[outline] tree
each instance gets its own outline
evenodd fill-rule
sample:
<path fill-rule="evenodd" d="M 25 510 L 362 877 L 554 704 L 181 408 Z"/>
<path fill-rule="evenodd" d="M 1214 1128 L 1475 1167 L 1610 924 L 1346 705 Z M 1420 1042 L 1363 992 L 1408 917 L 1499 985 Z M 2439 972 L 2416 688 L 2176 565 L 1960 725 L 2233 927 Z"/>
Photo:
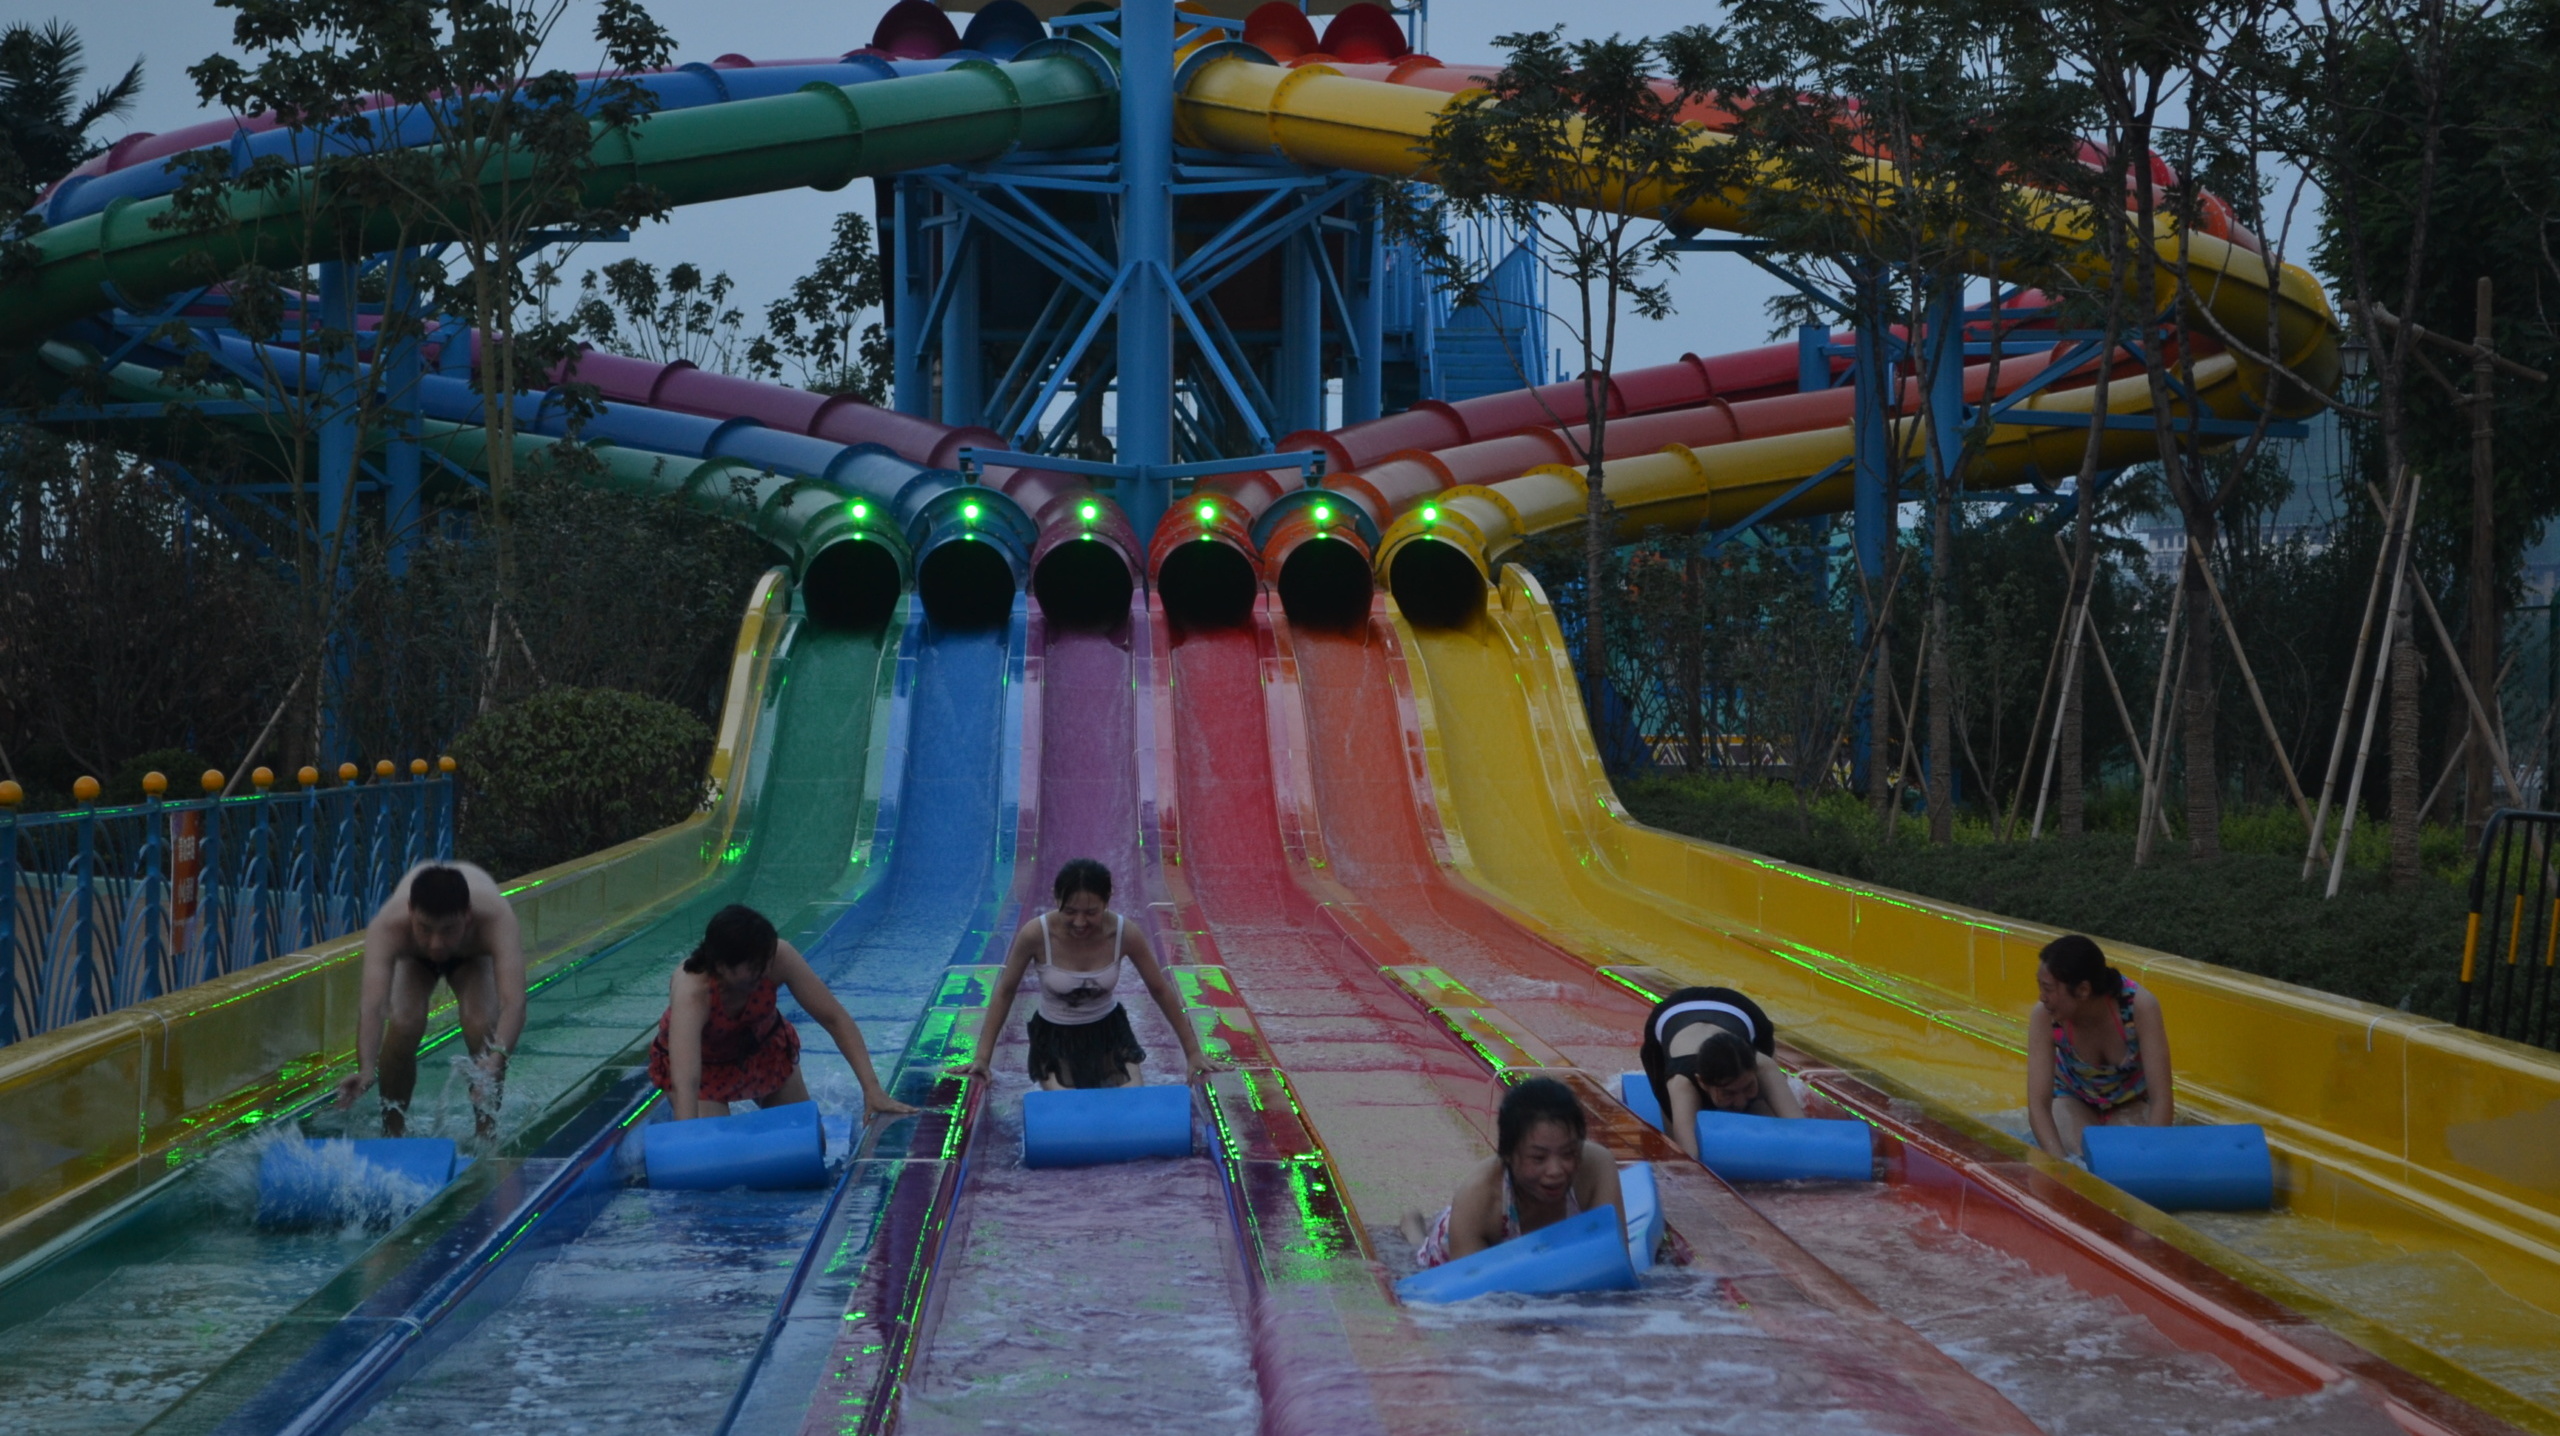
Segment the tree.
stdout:
<path fill-rule="evenodd" d="M 584 274 L 567 321 L 575 332 L 608 352 L 660 363 L 684 362 L 721 374 L 737 373 L 742 360 L 739 339 L 745 313 L 727 305 L 735 284 L 725 271 L 705 280 L 699 267 L 689 262 L 674 263 L 662 274 L 653 263 L 628 257 Z M 547 291 L 557 278 L 548 264 L 537 266 L 536 288 Z"/>
<path fill-rule="evenodd" d="M 1564 323 L 1581 358 L 1579 413 L 1550 416 L 1576 447 L 1586 491 L 1582 593 L 1586 702 L 1596 706 L 1608 666 L 1605 591 L 1610 552 L 1618 540 L 1605 485 L 1611 379 L 1622 316 L 1665 319 L 1672 305 L 1659 275 L 1673 260 L 1671 219 L 1692 204 L 1739 181 L 1745 173 L 1732 147 L 1700 143 L 1695 124 L 1733 84 L 1721 45 L 1701 26 L 1656 39 L 1565 40 L 1559 28 L 1499 36 L 1506 63 L 1481 90 L 1464 94 L 1440 113 L 1421 155 L 1437 195 L 1388 185 L 1382 206 L 1392 234 L 1415 246 L 1426 267 L 1468 303 L 1485 303 L 1495 256 L 1469 256 L 1452 239 L 1457 225 L 1491 220 L 1518 234 L 1546 272 L 1570 286 L 1576 307 Z M 1578 439 L 1567 426 L 1578 421 L 1586 428 Z"/>
<path fill-rule="evenodd" d="M 2039 8 L 2009 0 L 1867 0 L 1841 8 L 1808 0 L 1763 0 L 1738 8 L 1724 42 L 1756 85 L 1734 128 L 1736 148 L 1753 159 L 1759 178 L 1744 203 L 1752 224 L 1786 259 L 1855 295 L 1862 328 L 1899 327 L 1908 356 L 1887 372 L 1865 374 L 1889 416 L 1888 480 L 1898 496 L 1905 468 L 1918 465 L 1930 516 L 1924 692 L 1928 695 L 1927 791 L 1932 841 L 1951 843 L 1958 724 L 1951 592 L 1962 478 L 1991 429 L 1986 418 L 1908 410 L 1899 376 L 1911 372 L 1922 396 L 1962 382 L 1961 306 L 1969 275 L 2048 274 L 2062 262 L 2067 247 L 2046 216 L 2079 178 L 2072 160 L 2086 92 L 2060 75 Z M 1890 619 L 1882 593 L 1869 594 L 1872 640 L 1882 646 Z M 1784 320 L 1830 320 L 1805 299 L 1790 297 L 1778 307 Z M 1996 392 L 2001 358 L 1995 345 L 1985 383 Z M 1889 663 L 1877 663 L 1879 700 Z"/>
<path fill-rule="evenodd" d="M 86 72 L 83 44 L 74 28 L 57 20 L 42 25 L 21 21 L 0 28 L 0 166 L 6 166 L 8 181 L 35 189 L 53 183 L 105 148 L 91 139 L 89 131 L 105 120 L 128 112 L 140 95 L 143 81 L 143 64 L 138 58 L 121 77 L 80 102 L 77 91 Z"/>
<path fill-rule="evenodd" d="M 749 343 L 746 362 L 750 373 L 775 380 L 791 374 L 800 387 L 823 393 L 849 395 L 875 405 L 886 402 L 894 365 L 891 341 L 875 318 L 884 296 L 883 277 L 869 222 L 849 211 L 834 220 L 829 245 L 810 272 L 794 281 L 789 293 L 767 305 L 766 332 Z"/>
<path fill-rule="evenodd" d="M 218 54 L 189 68 L 202 99 L 243 115 L 268 113 L 313 135 L 318 195 L 400 210 L 417 235 L 451 244 L 459 264 L 416 259 L 402 277 L 436 307 L 468 317 L 480 343 L 478 378 L 489 441 L 489 488 L 498 508 L 499 604 L 506 603 L 511 564 L 503 513 L 514 475 L 515 395 L 544 381 L 565 353 L 567 336 L 556 326 L 526 326 L 519 320 L 538 298 L 527 262 L 564 233 L 623 230 L 664 210 L 660 195 L 628 186 L 600 205 L 588 201 L 596 131 L 626 130 L 653 107 L 654 97 L 630 77 L 669 65 L 672 40 L 636 0 L 602 0 L 592 32 L 607 61 L 604 72 L 584 78 L 545 63 L 570 0 L 217 0 L 237 13 L 233 38 L 253 63 Z M 189 183 L 200 194 L 196 214 L 217 213 L 228 175 L 218 152 L 203 152 Z M 398 144 L 396 130 L 403 123 L 423 123 L 425 143 Z"/>

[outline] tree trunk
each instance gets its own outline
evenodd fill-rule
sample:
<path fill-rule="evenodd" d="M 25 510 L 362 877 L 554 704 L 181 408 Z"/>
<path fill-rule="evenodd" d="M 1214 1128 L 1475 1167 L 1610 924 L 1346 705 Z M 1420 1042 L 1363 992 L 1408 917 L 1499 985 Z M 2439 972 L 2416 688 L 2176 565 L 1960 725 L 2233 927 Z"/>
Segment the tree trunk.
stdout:
<path fill-rule="evenodd" d="M 2413 571 L 2403 589 L 2395 617 L 2390 697 L 2388 806 L 2390 831 L 2389 880 L 2395 887 L 2415 882 L 2421 874 L 2419 836 L 2420 827 L 2419 716 L 2420 656 L 2415 637 L 2409 588 L 2422 580 Z"/>
<path fill-rule="evenodd" d="M 2064 838 L 2078 837 L 2086 831 L 2086 797 L 2083 764 L 2083 697 L 2087 685 L 2085 665 L 2076 672 L 2066 663 L 2066 679 L 2061 699 L 2058 740 L 2060 744 L 2057 767 L 2058 800 L 2057 833 Z M 2095 634 L 2083 635 L 2083 642 L 2095 643 Z"/>
<path fill-rule="evenodd" d="M 2185 764 L 2185 783 L 2189 849 L 2192 856 L 2205 857 L 2219 854 L 2219 768 L 2216 754 L 2218 678 L 2214 655 L 2218 635 L 2212 600 L 2204 586 L 2202 565 L 2211 551 L 2212 519 L 2206 515 L 2193 558 L 2182 568 L 2182 582 L 2188 590 L 2185 608 L 2188 650 L 2182 711 Z M 2197 533 L 2198 522 L 2191 516 L 2189 533 Z"/>
<path fill-rule="evenodd" d="M 1954 699 L 1950 653 L 1950 629 L 1946 590 L 1952 571 L 1952 480 L 1942 478 L 1933 511 L 1931 593 L 1931 626 L 1935 633 L 1924 656 L 1928 665 L 1929 739 L 1926 760 L 1930 842 L 1935 845 L 1953 844 L 1952 758 L 1954 749 L 1953 712 Z"/>
<path fill-rule="evenodd" d="M 2500 619 L 2493 577 L 2494 528 L 2493 521 L 2494 459 L 2493 448 L 2492 280 L 2484 275 L 2477 280 L 2473 377 L 2471 468 L 2472 531 L 2469 560 L 2469 676 L 2487 712 L 2494 718 L 2500 710 L 2497 688 Z M 2465 824 L 2468 847 L 2476 848 L 2493 805 L 2492 758 L 2485 743 L 2474 740 L 2467 750 Z M 2521 804 L 2521 795 L 2509 794 L 2508 803 Z"/>
<path fill-rule="evenodd" d="M 1892 751 L 1895 710 L 1890 629 L 1878 614 L 1871 676 L 1868 757 L 1870 801 L 1882 835 L 1891 838 L 1895 821 L 1899 785 L 1892 772 Z"/>
<path fill-rule="evenodd" d="M 1685 770 L 1693 777 L 1704 772 L 1705 691 L 1703 649 L 1705 637 L 1703 606 L 1704 579 L 1697 541 L 1693 538 L 1686 546 L 1683 557 L 1679 690 L 1684 699 Z"/>

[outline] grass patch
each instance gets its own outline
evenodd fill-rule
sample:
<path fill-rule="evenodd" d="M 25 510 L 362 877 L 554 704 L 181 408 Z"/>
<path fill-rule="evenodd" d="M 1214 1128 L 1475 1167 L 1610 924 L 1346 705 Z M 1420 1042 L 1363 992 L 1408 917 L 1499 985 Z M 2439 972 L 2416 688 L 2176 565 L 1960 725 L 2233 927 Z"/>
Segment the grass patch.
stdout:
<path fill-rule="evenodd" d="M 2429 876 L 2403 890 L 2386 887 L 2379 870 L 2389 835 L 2377 824 L 2357 832 L 2340 896 L 2324 900 L 2322 881 L 2300 879 L 2304 826 L 2292 811 L 2233 813 L 2223 820 L 2224 854 L 2206 861 L 2189 858 L 2182 843 L 2158 843 L 2149 866 L 2134 867 L 2132 833 L 2102 830 L 2071 841 L 1999 842 L 1985 820 L 1959 820 L 1953 847 L 1930 847 L 1922 822 L 1906 816 L 1889 843 L 1861 800 L 1833 792 L 1802 812 L 1785 786 L 1712 778 L 1647 777 L 1619 785 L 1629 812 L 1650 825 L 1882 886 L 2179 955 L 2344 996 L 2450 1020 L 2456 999 L 2468 871 L 2458 831 L 2431 829 L 2421 839 Z"/>

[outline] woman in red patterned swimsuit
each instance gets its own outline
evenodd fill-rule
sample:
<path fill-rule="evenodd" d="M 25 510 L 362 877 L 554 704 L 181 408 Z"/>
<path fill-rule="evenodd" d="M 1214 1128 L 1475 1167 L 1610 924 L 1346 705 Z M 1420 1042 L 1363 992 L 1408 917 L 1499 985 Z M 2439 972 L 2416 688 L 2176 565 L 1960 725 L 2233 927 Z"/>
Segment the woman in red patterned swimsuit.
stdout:
<path fill-rule="evenodd" d="M 733 904 L 712 916 L 702 941 L 672 977 L 669 1004 L 650 1052 L 649 1071 L 653 1083 L 670 1095 L 675 1120 L 728 1115 L 730 1102 L 749 1099 L 762 1108 L 810 1100 L 799 1066 L 800 1038 L 778 1009 L 778 990 L 787 986 L 804 1011 L 833 1037 L 863 1089 L 866 1116 L 903 1114 L 916 1110 L 890 1096 L 878 1081 L 859 1026 L 792 945 L 780 941 L 770 921 L 751 908 Z"/>

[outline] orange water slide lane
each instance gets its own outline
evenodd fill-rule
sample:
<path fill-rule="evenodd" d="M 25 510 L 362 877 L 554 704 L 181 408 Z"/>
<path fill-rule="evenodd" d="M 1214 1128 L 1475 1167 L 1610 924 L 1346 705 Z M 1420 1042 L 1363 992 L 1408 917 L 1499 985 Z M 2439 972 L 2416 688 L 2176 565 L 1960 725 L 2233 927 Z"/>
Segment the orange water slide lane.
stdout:
<path fill-rule="evenodd" d="M 1253 623 L 1185 630 L 1166 621 L 1162 682 L 1177 756 L 1165 816 L 1168 884 L 1182 886 L 1334 1162 L 1375 1251 L 1391 1267 L 1409 1265 L 1391 1228 L 1400 1212 L 1441 1206 L 1466 1170 L 1490 1151 L 1497 1084 L 1469 1050 L 1379 970 L 1409 950 L 1372 951 L 1377 936 L 1322 878 L 1329 860 L 1310 813 L 1295 677 L 1267 594 Z M 1377 1411 L 1392 1429 L 1516 1430 L 1588 1417 L 1581 1383 L 1605 1369 L 1613 1411 L 1665 1420 L 1747 1406 L 1765 1418 L 1809 1425 L 1847 1419 L 1879 1431 L 2032 1431 L 2034 1425 L 1999 1395 L 1840 1281 L 1700 1168 L 1671 1161 L 1671 1149 L 1620 1116 L 1600 1131 L 1621 1157 L 1661 1163 L 1665 1212 L 1700 1254 L 1697 1268 L 1612 1310 L 1559 1309 L 1533 1333 L 1501 1320 L 1408 1310 L 1393 1325 L 1394 1342 L 1361 1354 Z M 1608 1024 L 1582 1020 L 1580 1049 L 1596 1057 Z M 1629 1343 L 1629 1317 L 1644 1324 L 1647 1340 Z"/>
<path fill-rule="evenodd" d="M 2262 1421 L 2330 1432 L 2510 1430 L 2197 1262 L 2176 1260 L 2137 1228 L 2034 1177 L 2025 1166 L 1852 1077 L 1785 1047 L 1781 1058 L 1813 1084 L 1818 1111 L 1860 1113 L 1880 1125 L 1893 1178 L 1882 1195 L 1902 1210 L 1878 1211 L 1876 1192 L 1849 1187 L 1760 1192 L 1751 1202 L 1790 1235 L 1959 1356 L 1980 1360 L 1988 1377 L 2041 1422 L 2071 1426 L 2110 1414 L 2129 1429 L 2183 1429 L 2190 1420 L 2254 1430 Z M 1648 1000 L 1532 930 L 1506 907 L 1452 873 L 1451 835 L 1439 823 L 1406 660 L 1386 598 L 1365 624 L 1344 630 L 1275 622 L 1281 680 L 1293 678 L 1305 730 L 1301 784 L 1320 835 L 1305 846 L 1323 865 L 1310 883 L 1365 954 L 1394 964 L 1426 964 L 1453 979 L 1483 1050 L 1523 1067 L 1575 1067 L 1597 1081 L 1575 1083 L 1621 1118 L 1605 1083 L 1630 1067 Z M 1975 1311 L 1985 1291 L 2018 1285 L 2020 1263 L 2037 1274 L 2048 1311 L 2017 1321 L 1990 1347 Z M 2104 1369 L 2090 1369 L 2092 1344 L 2112 1350 Z M 2110 1297 L 2151 1329 L 2132 1333 Z"/>

